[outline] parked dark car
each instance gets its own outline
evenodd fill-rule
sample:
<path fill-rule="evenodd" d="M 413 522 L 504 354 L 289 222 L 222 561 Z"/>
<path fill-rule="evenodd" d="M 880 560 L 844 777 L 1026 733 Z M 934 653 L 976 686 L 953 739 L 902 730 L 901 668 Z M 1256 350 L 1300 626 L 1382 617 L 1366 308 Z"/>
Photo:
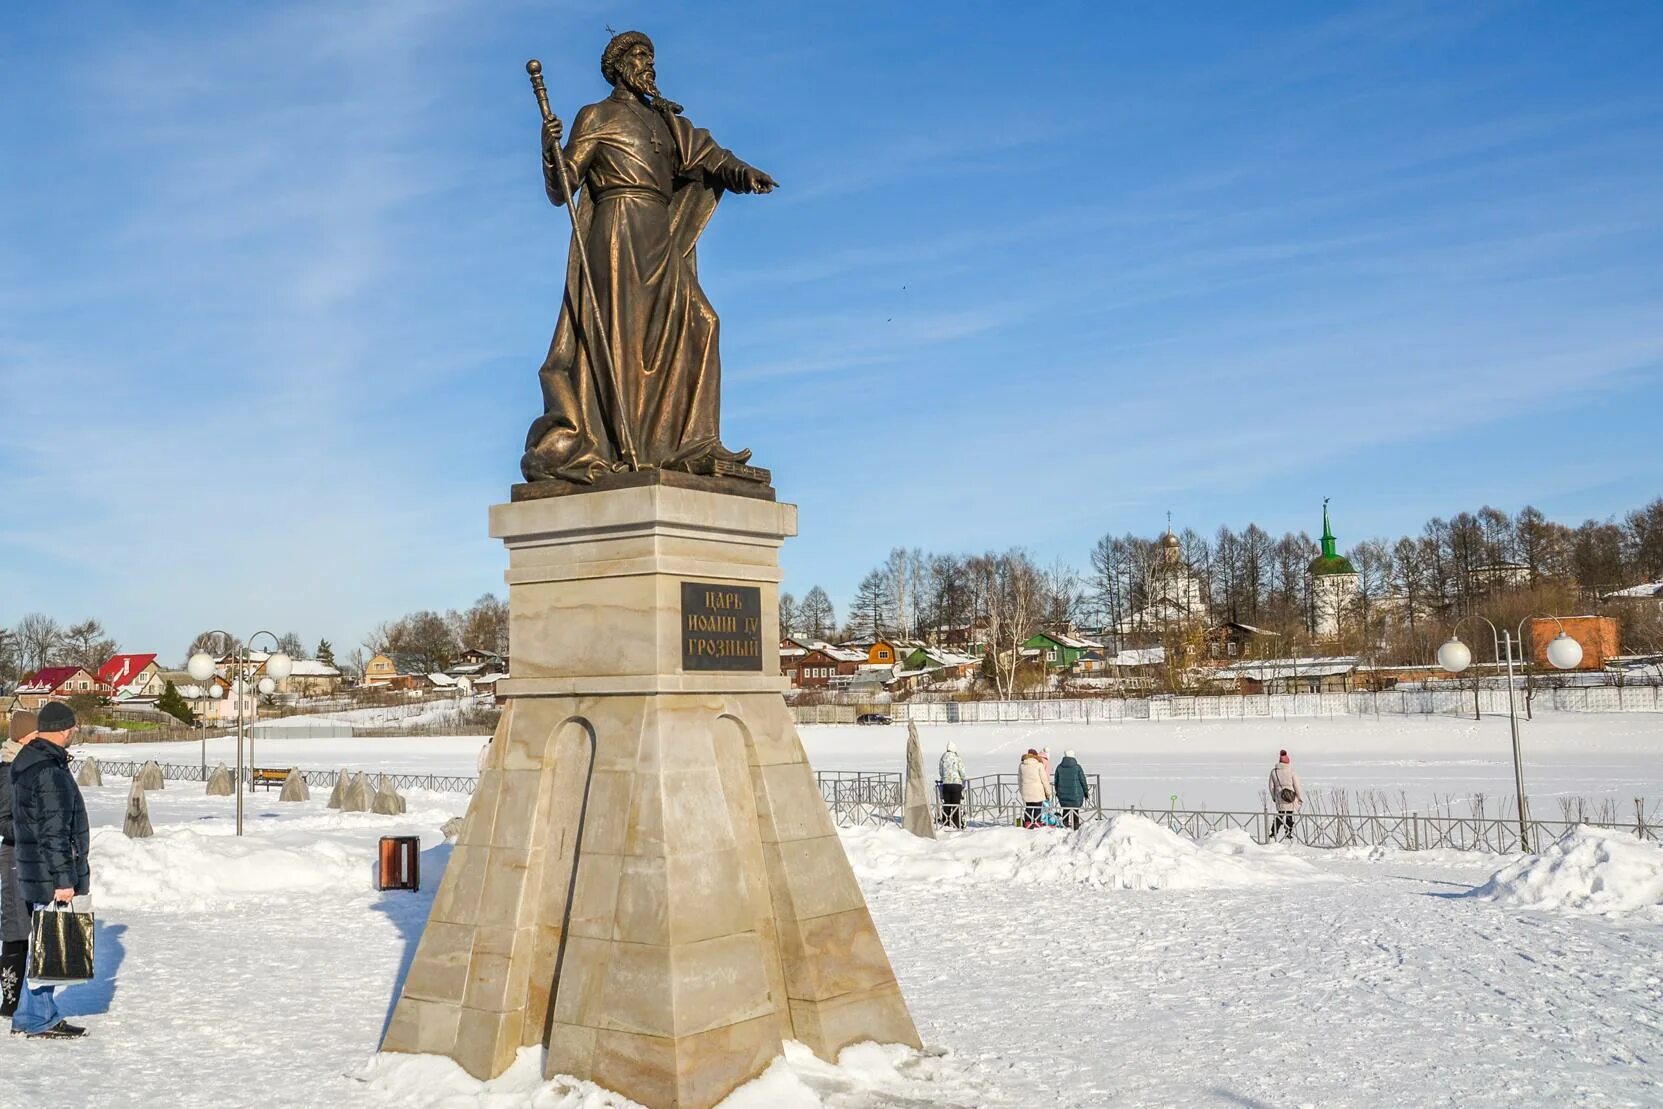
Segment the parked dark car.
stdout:
<path fill-rule="evenodd" d="M 894 723 L 889 715 L 874 712 L 861 714 L 857 718 L 856 723 L 860 725 L 888 725 Z"/>

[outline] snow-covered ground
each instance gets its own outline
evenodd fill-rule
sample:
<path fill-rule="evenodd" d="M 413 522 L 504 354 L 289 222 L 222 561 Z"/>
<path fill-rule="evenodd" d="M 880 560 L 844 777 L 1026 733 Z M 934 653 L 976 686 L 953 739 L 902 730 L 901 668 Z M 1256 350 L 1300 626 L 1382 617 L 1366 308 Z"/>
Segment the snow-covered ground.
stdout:
<path fill-rule="evenodd" d="M 1079 832 L 978 829 L 928 844 L 893 828 L 847 830 L 844 839 L 930 1054 L 857 1047 L 835 1068 L 795 1051 L 731 1101 L 729 1109 L 951 1105 L 1653 1105 L 1663 1102 L 1663 850 L 1619 835 L 1580 832 L 1535 860 L 1451 854 L 1261 848 L 1230 832 L 1195 845 L 1135 816 Z M 551 1087 L 538 1080 L 535 1050 L 504 1078 L 482 1086 L 442 1059 L 373 1057 L 383 1024 L 449 854 L 436 830 L 466 799 L 412 791 L 406 816 L 330 813 L 322 799 L 291 805 L 257 794 L 243 841 L 230 837 L 232 802 L 182 782 L 150 795 L 155 838 L 129 842 L 119 832 L 126 782 L 90 789 L 100 980 L 62 994 L 65 1012 L 84 1017 L 93 1035 L 75 1045 L 0 1038 L 0 1103 L 149 1106 L 534 1106 L 597 1109 L 619 1103 L 589 1087 Z M 379 894 L 371 888 L 376 839 L 391 832 L 423 835 L 423 892 Z M 452 757 L 472 755 L 472 741 L 452 743 Z M 851 729 L 850 743 L 876 742 Z"/>
<path fill-rule="evenodd" d="M 949 740 L 957 742 L 971 775 L 1013 771 L 1027 748 L 1049 745 L 1055 758 L 1074 748 L 1088 773 L 1101 775 L 1104 805 L 1167 808 L 1176 794 L 1178 808 L 1259 810 L 1266 778 L 1280 748 L 1289 748 L 1315 805 L 1320 807 L 1329 790 L 1377 790 L 1411 811 L 1432 812 L 1435 798 L 1457 797 L 1456 812 L 1475 794 L 1487 795 L 1492 815 L 1514 791 L 1509 730 L 1505 717 L 1341 717 L 1310 719 L 1092 724 L 920 726 L 930 767 Z M 1663 805 L 1663 715 L 1544 713 L 1522 723 L 1527 787 L 1539 819 L 1560 819 L 1556 797 L 1615 801 L 1624 819 L 1632 816 L 1634 797 L 1646 798 L 1648 814 Z M 252 758 L 259 765 L 473 775 L 482 737 L 396 737 L 341 740 L 260 740 Z M 800 728 L 811 761 L 820 770 L 902 770 L 906 727 L 826 726 Z M 195 763 L 200 757 L 199 743 L 89 747 L 93 756 Z M 208 763 L 236 761 L 231 739 L 209 740 Z"/>

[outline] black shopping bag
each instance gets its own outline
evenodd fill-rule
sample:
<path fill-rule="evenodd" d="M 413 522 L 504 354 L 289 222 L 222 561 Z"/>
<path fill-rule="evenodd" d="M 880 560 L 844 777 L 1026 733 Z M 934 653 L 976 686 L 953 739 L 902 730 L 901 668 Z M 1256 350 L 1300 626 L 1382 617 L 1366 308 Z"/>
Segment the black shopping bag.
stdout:
<path fill-rule="evenodd" d="M 56 903 L 33 912 L 27 978 L 30 986 L 68 986 L 92 981 L 94 975 L 94 918 L 91 912 L 76 912 L 69 904 Z"/>

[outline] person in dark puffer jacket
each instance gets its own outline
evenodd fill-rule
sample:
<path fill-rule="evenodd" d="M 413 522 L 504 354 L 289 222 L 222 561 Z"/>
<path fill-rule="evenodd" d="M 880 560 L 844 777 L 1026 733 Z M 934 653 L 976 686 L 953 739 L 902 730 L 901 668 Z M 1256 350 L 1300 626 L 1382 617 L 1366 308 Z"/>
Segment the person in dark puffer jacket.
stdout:
<path fill-rule="evenodd" d="M 36 732 L 36 713 L 19 711 L 13 713 L 8 723 L 9 738 L 0 749 L 0 1018 L 10 1019 L 16 1009 L 24 976 L 30 920 L 28 906 L 24 903 L 15 865 L 10 776 L 10 764 Z"/>
<path fill-rule="evenodd" d="M 9 771 L 12 790 L 14 851 L 24 901 L 36 911 L 90 892 L 89 829 L 85 805 L 69 768 L 68 746 L 77 723 L 73 710 L 60 702 L 48 702 L 38 714 L 36 735 L 13 760 Z M 54 987 L 25 985 L 12 1020 L 12 1029 L 30 1037 L 71 1038 L 83 1036 L 86 1030 L 61 1019 L 53 999 Z"/>
<path fill-rule="evenodd" d="M 1080 828 L 1080 810 L 1089 796 L 1089 784 L 1082 768 L 1071 748 L 1056 768 L 1054 786 L 1057 802 L 1062 811 L 1061 816 L 1064 826 L 1075 829 Z"/>

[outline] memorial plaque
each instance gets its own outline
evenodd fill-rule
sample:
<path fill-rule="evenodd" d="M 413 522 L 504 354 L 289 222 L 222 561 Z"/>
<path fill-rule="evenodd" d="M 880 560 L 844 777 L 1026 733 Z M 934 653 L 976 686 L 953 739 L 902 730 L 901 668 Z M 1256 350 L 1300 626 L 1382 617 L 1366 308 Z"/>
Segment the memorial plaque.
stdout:
<path fill-rule="evenodd" d="M 682 670 L 687 671 L 738 671 L 761 672 L 763 667 L 760 587 L 682 582 Z"/>

